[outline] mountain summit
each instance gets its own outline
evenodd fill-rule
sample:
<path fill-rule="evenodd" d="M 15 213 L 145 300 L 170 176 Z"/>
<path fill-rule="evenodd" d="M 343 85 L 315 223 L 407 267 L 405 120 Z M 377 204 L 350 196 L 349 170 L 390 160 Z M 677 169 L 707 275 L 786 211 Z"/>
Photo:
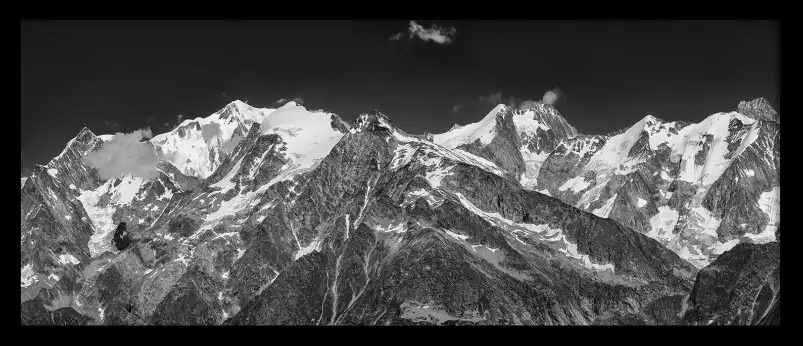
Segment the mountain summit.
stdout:
<path fill-rule="evenodd" d="M 778 113 L 773 109 L 768 101 L 762 97 L 748 102 L 746 101 L 741 101 L 738 106 L 738 112 L 756 120 L 763 120 L 772 121 L 778 123 L 780 121 Z"/>

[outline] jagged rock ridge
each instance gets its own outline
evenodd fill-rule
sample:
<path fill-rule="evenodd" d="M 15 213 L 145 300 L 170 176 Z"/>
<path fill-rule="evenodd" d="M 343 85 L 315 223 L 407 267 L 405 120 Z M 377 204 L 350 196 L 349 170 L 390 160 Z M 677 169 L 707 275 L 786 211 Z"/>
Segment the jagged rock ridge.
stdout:
<path fill-rule="evenodd" d="M 99 148 L 106 138 L 83 131 L 68 147 L 75 154 L 51 175 L 43 165 L 22 186 L 22 324 L 317 324 L 516 324 L 553 325 L 637 323 L 626 316 L 639 316 L 644 323 L 643 310 L 660 311 L 664 297 L 690 297 L 697 269 L 658 241 L 611 219 L 603 218 L 527 188 L 528 156 L 552 152 L 572 139 L 602 146 L 597 137 L 580 136 L 550 105 L 538 105 L 526 111 L 498 108 L 485 124 L 472 129 L 473 141 L 441 146 L 442 137 L 409 135 L 394 126 L 382 112 L 361 115 L 349 129 L 333 114 L 314 112 L 291 103 L 260 118 L 242 115 L 248 108 L 228 106 L 205 121 L 185 122 L 185 136 L 216 119 L 247 119 L 222 132 L 243 137 L 230 152 L 210 149 L 212 159 L 179 167 L 167 159 L 160 163 L 160 176 L 150 182 L 133 176 L 104 181 L 80 159 L 88 152 Z M 131 243 L 121 249 L 113 246 L 114 231 L 124 222 Z M 163 137 L 152 139 L 154 150 L 165 152 Z"/>

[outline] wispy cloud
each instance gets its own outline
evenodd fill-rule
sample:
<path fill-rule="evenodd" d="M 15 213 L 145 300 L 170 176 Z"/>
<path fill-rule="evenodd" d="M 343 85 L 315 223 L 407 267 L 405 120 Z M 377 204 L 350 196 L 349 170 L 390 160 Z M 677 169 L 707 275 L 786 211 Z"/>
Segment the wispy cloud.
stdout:
<path fill-rule="evenodd" d="M 536 101 L 530 100 L 526 100 L 520 103 L 519 109 L 524 110 L 529 109 L 533 103 L 537 102 Z"/>
<path fill-rule="evenodd" d="M 511 95 L 508 99 L 508 101 L 506 104 L 508 107 L 515 108 L 518 103 L 518 99 L 516 97 L 512 96 Z"/>
<path fill-rule="evenodd" d="M 556 88 L 548 91 L 543 95 L 542 100 L 543 102 L 551 105 L 553 104 L 559 99 L 560 95 L 560 89 Z"/>
<path fill-rule="evenodd" d="M 178 114 L 174 123 L 167 122 L 163 123 L 163 126 L 168 130 L 166 131 L 170 131 L 178 127 L 184 119 L 184 118 L 183 114 Z"/>
<path fill-rule="evenodd" d="M 431 41 L 440 44 L 450 44 L 454 39 L 457 32 L 455 27 L 448 28 L 444 28 L 437 25 L 433 24 L 431 28 L 427 29 L 414 21 L 410 21 L 408 30 L 411 38 L 416 37 L 424 41 Z"/>
<path fill-rule="evenodd" d="M 401 32 L 398 33 L 390 37 L 389 40 L 395 41 L 400 40 L 403 35 L 403 33 Z"/>
<path fill-rule="evenodd" d="M 282 105 L 287 103 L 288 102 L 292 101 L 300 105 L 303 105 L 304 101 L 303 98 L 299 97 L 295 97 L 297 98 L 291 99 L 281 98 L 274 103 L 277 105 Z"/>
<path fill-rule="evenodd" d="M 497 92 L 499 93 L 492 94 L 488 96 L 480 96 L 478 100 L 482 103 L 486 103 L 497 104 L 501 103 L 503 98 L 501 92 Z"/>
<path fill-rule="evenodd" d="M 453 106 L 452 111 L 453 113 L 457 112 L 462 108 L 465 106 L 462 104 L 457 104 Z"/>
<path fill-rule="evenodd" d="M 158 176 L 159 172 L 156 167 L 159 157 L 154 148 L 148 143 L 141 140 L 152 137 L 151 129 L 141 129 L 128 134 L 122 133 L 115 134 L 111 141 L 104 143 L 100 150 L 91 152 L 84 157 L 84 161 L 87 165 L 96 169 L 102 179 L 109 179 L 118 178 L 131 174 L 150 180 Z"/>
<path fill-rule="evenodd" d="M 542 97 L 540 101 L 542 103 L 553 105 L 560 98 L 562 94 L 559 88 L 554 88 L 554 89 L 546 91 Z M 518 109 L 524 110 L 529 109 L 534 103 L 540 102 L 534 100 L 526 100 L 521 102 Z"/>
<path fill-rule="evenodd" d="M 116 122 L 110 121 L 104 121 L 104 124 L 108 127 L 114 129 L 118 128 L 120 125 L 121 124 Z"/>

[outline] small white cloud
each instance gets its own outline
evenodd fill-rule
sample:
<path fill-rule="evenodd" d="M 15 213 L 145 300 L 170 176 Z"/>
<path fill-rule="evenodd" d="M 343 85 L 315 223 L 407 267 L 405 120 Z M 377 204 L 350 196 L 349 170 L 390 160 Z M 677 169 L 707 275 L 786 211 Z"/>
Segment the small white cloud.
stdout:
<path fill-rule="evenodd" d="M 548 91 L 543 95 L 542 100 L 543 102 L 551 105 L 553 104 L 559 99 L 560 95 L 560 91 L 556 88 Z"/>
<path fill-rule="evenodd" d="M 560 98 L 561 94 L 560 90 L 557 88 L 545 92 L 545 93 L 540 101 L 530 100 L 526 100 L 521 102 L 518 109 L 524 110 L 528 109 L 535 103 L 540 102 L 552 105 Z"/>
<path fill-rule="evenodd" d="M 174 123 L 166 122 L 162 125 L 170 131 L 177 128 L 181 123 L 184 119 L 183 114 L 178 114 Z"/>
<path fill-rule="evenodd" d="M 517 102 L 516 98 L 512 96 L 510 98 L 509 96 L 508 102 L 506 104 L 507 106 L 512 108 L 516 106 Z"/>
<path fill-rule="evenodd" d="M 282 105 L 287 103 L 288 102 L 292 101 L 300 105 L 302 105 L 304 102 L 303 98 L 299 97 L 297 97 L 293 99 L 282 98 L 276 101 L 275 104 L 278 105 Z"/>
<path fill-rule="evenodd" d="M 403 35 L 403 33 L 401 32 L 398 33 L 390 37 L 389 40 L 395 41 L 400 40 Z"/>
<path fill-rule="evenodd" d="M 463 105 L 461 104 L 457 104 L 453 106 L 452 111 L 453 113 L 459 111 L 462 107 L 463 109 Z"/>
<path fill-rule="evenodd" d="M 110 141 L 104 143 L 100 150 L 91 152 L 84 157 L 84 161 L 87 165 L 96 169 L 102 179 L 109 179 L 118 178 L 131 174 L 147 179 L 158 178 L 159 172 L 156 167 L 159 157 L 154 148 L 148 143 L 141 140 L 153 137 L 150 129 L 136 130 L 130 134 L 118 133 Z"/>
<path fill-rule="evenodd" d="M 533 103 L 535 103 L 535 101 L 531 100 L 526 100 L 522 102 L 521 103 L 519 107 L 520 110 L 525 110 L 530 108 Z"/>
<path fill-rule="evenodd" d="M 492 94 L 486 97 L 482 96 L 479 97 L 479 101 L 482 103 L 488 103 L 497 104 L 501 103 L 503 98 L 501 92 L 499 93 Z"/>
<path fill-rule="evenodd" d="M 448 29 L 440 27 L 434 24 L 430 29 L 426 29 L 414 21 L 410 21 L 408 29 L 411 37 L 417 36 L 419 38 L 424 41 L 432 41 L 441 44 L 448 44 L 452 42 L 456 34 L 456 28 L 452 27 Z"/>

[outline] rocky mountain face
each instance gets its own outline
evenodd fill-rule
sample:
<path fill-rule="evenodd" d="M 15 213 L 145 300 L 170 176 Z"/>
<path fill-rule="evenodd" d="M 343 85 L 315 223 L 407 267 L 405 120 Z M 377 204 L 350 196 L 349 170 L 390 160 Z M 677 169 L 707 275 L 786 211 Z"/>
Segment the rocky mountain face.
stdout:
<path fill-rule="evenodd" d="M 779 247 L 764 241 L 780 236 L 742 237 L 761 244 L 739 244 L 702 270 L 646 225 L 664 208 L 708 208 L 720 218 L 717 239 L 729 239 L 770 227 L 780 216 L 756 216 L 778 200 L 778 139 L 762 133 L 779 132 L 778 124 L 733 114 L 733 136 L 756 137 L 748 143 L 739 141 L 720 177 L 707 186 L 696 207 L 688 207 L 700 186 L 699 179 L 686 184 L 656 180 L 665 174 L 680 176 L 686 155 L 672 166 L 673 142 L 653 151 L 649 133 L 653 126 L 679 131 L 691 125 L 666 125 L 654 118 L 636 130 L 605 136 L 581 136 L 551 106 L 538 103 L 523 111 L 498 106 L 479 123 L 457 127 L 443 135 L 410 135 L 395 127 L 387 116 L 376 111 L 361 115 L 349 128 L 334 114 L 311 111 L 292 103 L 275 110 L 259 110 L 236 101 L 208 118 L 185 121 L 174 131 L 154 137 L 149 143 L 161 157 L 158 177 L 148 180 L 133 175 L 103 181 L 82 159 L 111 139 L 83 130 L 56 159 L 34 171 L 21 187 L 21 324 L 180 325 L 398 325 L 476 325 L 489 324 L 552 325 L 709 323 L 779 323 Z M 598 190 L 603 199 L 580 196 L 583 183 Z M 690 239 L 697 233 L 694 218 L 679 228 Z M 605 213 L 591 211 L 587 205 L 604 203 L 609 204 Z M 719 299 L 722 287 L 741 298 Z M 730 178 L 744 180 L 725 187 L 716 184 Z M 627 168 L 600 164 L 622 159 Z M 674 184 L 678 196 L 666 196 L 669 184 Z M 709 145 L 721 149 L 721 137 L 715 137 Z M 749 223 L 736 231 L 726 227 Z M 765 148 L 776 149 L 768 159 Z M 747 178 L 746 166 L 755 172 Z"/>
<path fill-rule="evenodd" d="M 761 243 L 773 241 L 779 220 L 780 185 L 779 180 L 779 117 L 765 99 L 761 98 L 748 102 L 740 102 L 737 112 L 714 114 L 698 124 L 667 122 L 649 115 L 631 127 L 606 135 L 581 135 L 567 123 L 551 105 L 536 103 L 526 110 L 504 108 L 496 109 L 479 123 L 467 125 L 435 137 L 435 142 L 451 148 L 471 147 L 470 152 L 489 160 L 514 173 L 525 188 L 553 196 L 564 202 L 599 216 L 613 219 L 625 226 L 657 240 L 699 268 L 706 266 L 719 255 L 745 239 Z M 517 155 L 502 155 L 511 145 L 503 147 L 493 144 L 507 142 L 519 146 L 523 161 L 519 161 Z M 457 132 L 467 128 L 482 128 L 482 134 L 465 135 Z M 513 122 L 519 138 L 504 129 L 504 124 Z M 492 113 L 496 115 L 496 127 L 485 125 Z M 448 135 L 456 135 L 472 143 L 464 144 Z M 450 140 L 438 142 L 439 136 Z"/>

